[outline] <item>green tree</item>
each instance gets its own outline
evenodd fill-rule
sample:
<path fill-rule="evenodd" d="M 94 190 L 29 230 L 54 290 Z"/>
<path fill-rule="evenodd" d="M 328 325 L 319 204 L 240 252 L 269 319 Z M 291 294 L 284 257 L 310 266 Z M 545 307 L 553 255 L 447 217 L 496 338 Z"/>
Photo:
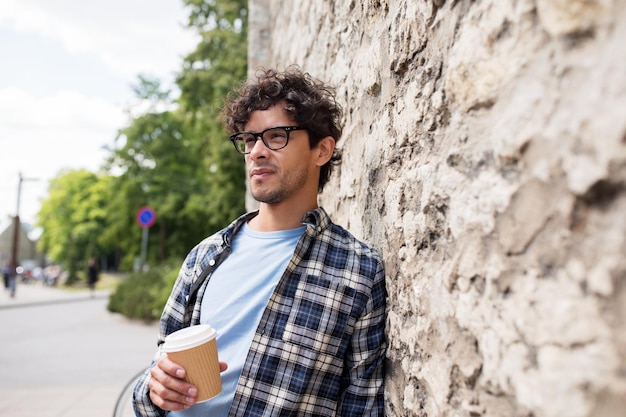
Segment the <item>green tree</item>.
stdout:
<path fill-rule="evenodd" d="M 140 78 L 140 84 L 135 89 L 139 97 L 154 101 L 148 106 L 153 110 L 133 119 L 129 126 L 121 130 L 117 140 L 120 146 L 112 152 L 108 166 L 119 173 L 113 180 L 115 192 L 111 199 L 108 210 L 111 214 L 111 228 L 105 232 L 106 243 L 118 242 L 125 256 L 122 261 L 123 267 L 128 268 L 132 265 L 133 258 L 139 254 L 141 230 L 135 222 L 135 216 L 138 209 L 147 205 L 152 207 L 157 214 L 156 224 L 150 232 L 149 257 L 160 263 L 171 256 L 179 256 L 205 236 L 207 211 L 196 203 L 196 196 L 204 196 L 206 189 L 206 163 L 202 145 L 188 134 L 184 116 L 180 111 L 155 111 L 160 107 L 172 107 L 172 103 L 165 100 L 166 94 L 158 92 L 158 81 Z M 152 92 L 149 96 L 145 93 L 148 89 Z"/>
<path fill-rule="evenodd" d="M 180 259 L 201 239 L 222 227 L 245 210 L 245 174 L 243 160 L 234 150 L 220 121 L 219 115 L 224 98 L 232 88 L 242 82 L 247 73 L 247 0 L 182 0 L 189 11 L 188 27 L 200 35 L 200 43 L 183 61 L 181 71 L 176 80 L 177 98 L 172 91 L 163 89 L 159 80 L 140 75 L 134 92 L 143 105 L 143 113 L 132 117 L 127 126 L 121 127 L 105 166 L 110 174 L 101 176 L 83 171 L 59 176 L 51 183 L 50 196 L 40 213 L 40 224 L 44 229 L 40 242 L 42 248 L 56 261 L 68 265 L 73 275 L 89 251 L 89 256 L 105 255 L 123 270 L 130 270 L 141 249 L 141 229 L 135 222 L 136 210 L 145 205 L 153 206 L 157 215 L 157 222 L 150 230 L 148 260 L 161 262 L 169 258 Z"/>
<path fill-rule="evenodd" d="M 177 80 L 181 93 L 178 101 L 180 105 L 193 140 L 201 144 L 200 148 L 206 157 L 207 176 L 208 182 L 204 193 L 208 198 L 195 200 L 194 204 L 207 207 L 209 215 L 208 233 L 215 231 L 245 210 L 245 170 L 241 156 L 235 152 L 220 121 L 219 114 L 227 94 L 245 79 L 247 71 L 247 1 L 243 0 L 232 1 L 218 0 L 211 1 L 201 0 L 185 0 L 185 4 L 190 8 L 189 27 L 197 31 L 201 39 L 196 49 L 185 58 L 182 71 Z"/>
<path fill-rule="evenodd" d="M 100 176 L 85 170 L 69 170 L 62 173 L 50 182 L 48 196 L 43 202 L 38 215 L 38 226 L 42 227 L 44 231 L 38 242 L 39 249 L 47 254 L 53 261 L 65 265 L 69 273 L 68 284 L 75 282 L 78 278 L 77 273 L 89 256 L 98 257 L 106 253 L 107 249 L 101 245 L 100 239 L 106 217 L 105 206 L 109 196 L 111 176 Z"/>
<path fill-rule="evenodd" d="M 110 207 L 117 219 L 105 233 L 107 243 L 118 242 L 125 256 L 121 264 L 128 269 L 135 255 L 141 229 L 132 225 L 137 209 L 144 205 L 152 206 L 157 214 L 157 221 L 150 234 L 148 258 L 162 262 L 170 257 L 181 257 L 204 237 L 222 227 L 245 210 L 245 174 L 243 160 L 234 150 L 221 123 L 219 115 L 225 96 L 245 78 L 247 49 L 247 1 L 203 1 L 184 1 L 190 10 L 188 27 L 199 32 L 201 40 L 196 49 L 184 59 L 182 70 L 176 82 L 181 95 L 172 101 L 170 91 L 163 91 L 157 80 L 141 77 L 133 90 L 149 109 L 143 114 L 134 118 L 126 128 L 120 130 L 117 149 L 112 152 L 109 166 L 120 174 L 115 179 L 115 192 Z"/>

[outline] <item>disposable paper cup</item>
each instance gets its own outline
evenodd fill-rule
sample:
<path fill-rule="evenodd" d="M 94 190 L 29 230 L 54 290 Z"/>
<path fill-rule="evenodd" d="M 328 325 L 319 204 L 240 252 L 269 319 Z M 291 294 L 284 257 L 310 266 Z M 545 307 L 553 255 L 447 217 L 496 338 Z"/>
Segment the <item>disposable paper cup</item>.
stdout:
<path fill-rule="evenodd" d="M 221 392 L 222 388 L 216 341 L 216 332 L 210 325 L 195 325 L 177 331 L 167 336 L 162 349 L 168 356 L 172 360 L 185 368 L 186 372 L 185 380 L 195 385 L 198 389 L 197 402 L 203 402 L 216 396 Z"/>

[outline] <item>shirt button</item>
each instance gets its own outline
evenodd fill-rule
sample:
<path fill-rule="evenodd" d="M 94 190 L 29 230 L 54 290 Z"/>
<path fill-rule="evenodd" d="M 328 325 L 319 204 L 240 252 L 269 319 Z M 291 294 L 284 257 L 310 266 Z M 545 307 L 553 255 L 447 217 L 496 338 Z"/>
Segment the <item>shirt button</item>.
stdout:
<path fill-rule="evenodd" d="M 211 266 L 214 266 L 215 265 L 215 261 L 216 260 L 212 259 L 209 261 L 209 265 Z"/>

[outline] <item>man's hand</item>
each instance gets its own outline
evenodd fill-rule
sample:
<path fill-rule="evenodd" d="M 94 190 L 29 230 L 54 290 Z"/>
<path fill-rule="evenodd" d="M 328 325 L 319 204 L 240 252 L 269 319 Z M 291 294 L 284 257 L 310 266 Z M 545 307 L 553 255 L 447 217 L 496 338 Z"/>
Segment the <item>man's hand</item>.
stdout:
<path fill-rule="evenodd" d="M 164 410 L 175 411 L 187 409 L 196 403 L 196 399 L 198 392 L 197 388 L 184 380 L 186 373 L 185 369 L 181 366 L 170 360 L 166 355 L 162 355 L 158 360 L 156 364 L 150 371 L 151 377 L 149 384 L 150 394 L 150 398 L 155 405 Z M 220 372 L 224 372 L 227 368 L 227 364 L 220 361 Z"/>

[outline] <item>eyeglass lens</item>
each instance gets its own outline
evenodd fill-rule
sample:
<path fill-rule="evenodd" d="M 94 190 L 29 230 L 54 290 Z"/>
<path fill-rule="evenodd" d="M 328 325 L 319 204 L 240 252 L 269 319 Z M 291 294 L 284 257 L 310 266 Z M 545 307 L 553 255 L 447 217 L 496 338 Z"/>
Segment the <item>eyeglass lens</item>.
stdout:
<path fill-rule="evenodd" d="M 246 154 L 251 152 L 258 138 L 261 138 L 266 147 L 272 150 L 277 150 L 286 146 L 288 141 L 289 131 L 280 127 L 279 127 L 266 130 L 260 133 L 250 133 L 246 132 L 238 134 L 233 137 L 233 141 L 238 151 Z"/>

